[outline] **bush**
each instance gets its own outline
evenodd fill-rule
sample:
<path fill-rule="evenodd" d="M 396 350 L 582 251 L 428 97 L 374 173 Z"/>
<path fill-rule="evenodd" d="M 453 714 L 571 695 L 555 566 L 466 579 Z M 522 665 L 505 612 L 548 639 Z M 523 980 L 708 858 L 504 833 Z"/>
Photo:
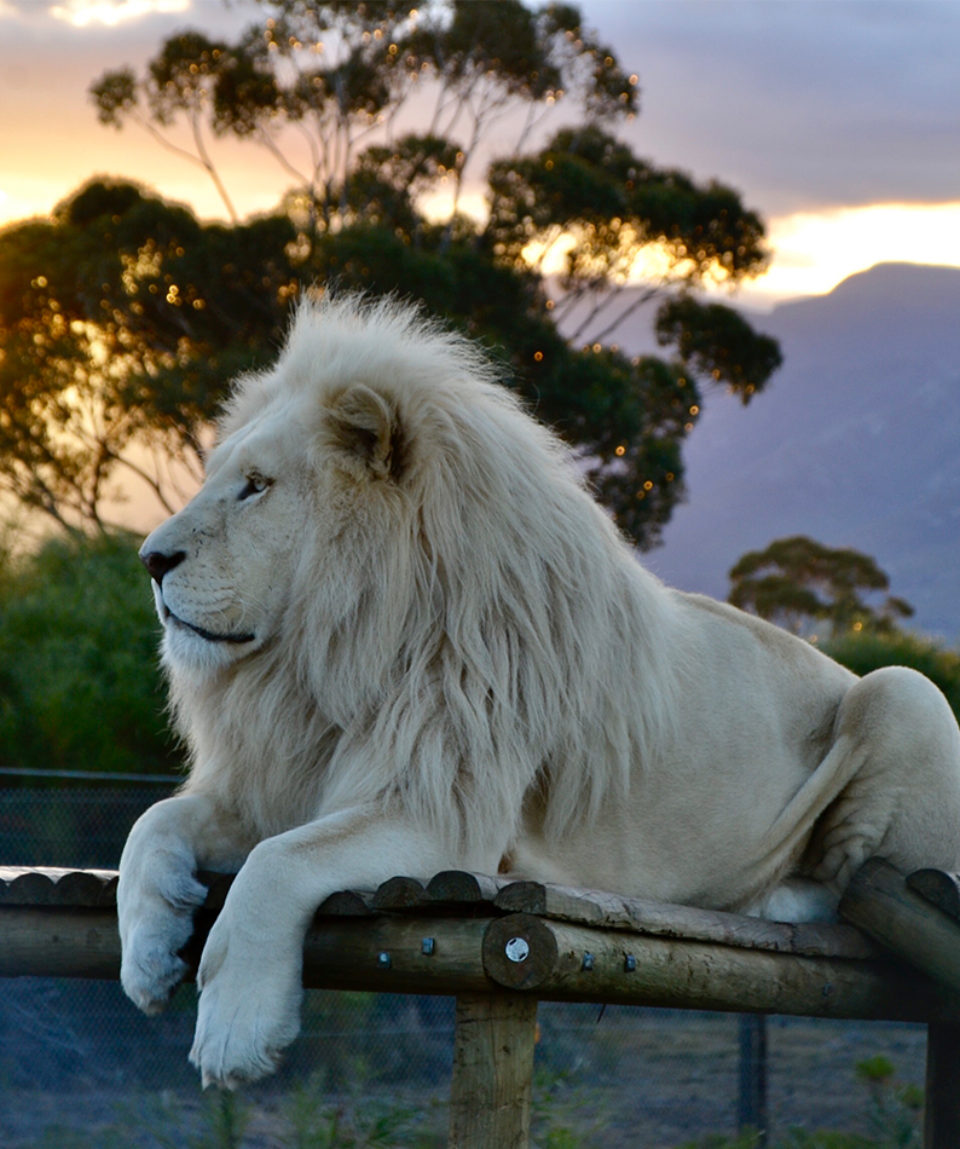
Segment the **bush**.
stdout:
<path fill-rule="evenodd" d="M 902 631 L 880 633 L 864 631 L 858 634 L 852 633 L 823 645 L 825 652 L 858 675 L 864 675 L 883 666 L 897 665 L 910 667 L 926 675 L 941 689 L 955 713 L 960 719 L 960 652 L 951 650 L 928 638 Z"/>
<path fill-rule="evenodd" d="M 119 534 L 96 539 L 50 539 L 36 554 L 0 563 L 0 766 L 48 770 L 59 769 L 141 773 L 172 773 L 180 756 L 164 717 L 164 692 L 157 661 L 158 628 L 145 575 L 136 558 L 136 544 L 131 535 Z"/>

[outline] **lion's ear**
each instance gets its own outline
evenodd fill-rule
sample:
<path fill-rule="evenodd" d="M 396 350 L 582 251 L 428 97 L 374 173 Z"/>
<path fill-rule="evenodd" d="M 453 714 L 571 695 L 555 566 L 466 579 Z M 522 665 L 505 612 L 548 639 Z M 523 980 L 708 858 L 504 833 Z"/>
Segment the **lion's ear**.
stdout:
<path fill-rule="evenodd" d="M 389 400 L 366 385 L 357 383 L 351 386 L 334 400 L 326 412 L 325 427 L 330 445 L 340 456 L 341 461 L 350 472 L 381 478 L 399 478 L 403 468 L 403 438 L 401 422 L 396 408 Z"/>

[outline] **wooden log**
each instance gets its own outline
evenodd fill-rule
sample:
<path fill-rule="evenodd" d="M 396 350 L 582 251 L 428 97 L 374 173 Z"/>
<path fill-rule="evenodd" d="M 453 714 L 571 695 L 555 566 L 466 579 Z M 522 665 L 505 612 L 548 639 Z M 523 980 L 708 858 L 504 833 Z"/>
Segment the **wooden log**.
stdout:
<path fill-rule="evenodd" d="M 453 995 L 499 989 L 525 991 L 542 999 L 600 1001 L 716 1010 L 960 1023 L 960 1000 L 914 972 L 891 963 L 803 957 L 593 930 L 525 915 L 503 917 L 433 917 L 410 914 L 318 920 L 308 934 L 304 959 L 305 986 Z M 120 949 L 113 910 L 3 906 L 0 910 L 0 976 L 118 977 Z M 199 915 L 194 961 L 213 915 L 203 910 Z M 517 937 L 527 942 L 528 955 L 515 945 L 507 956 L 507 945 Z"/>
<path fill-rule="evenodd" d="M 304 985 L 313 988 L 347 988 L 382 992 L 456 995 L 462 992 L 485 992 L 494 988 L 483 967 L 481 948 L 487 920 L 479 918 L 456 918 L 440 919 L 413 915 L 393 916 L 379 915 L 364 919 L 326 919 L 314 923 L 307 935 L 304 957 Z"/>
<path fill-rule="evenodd" d="M 960 1025 L 947 1023 L 932 1023 L 928 1026 L 924 1126 L 924 1149 L 956 1149 L 960 1144 Z"/>
<path fill-rule="evenodd" d="M 0 905 L 115 908 L 118 873 L 113 870 L 84 869 L 80 870 L 50 867 L 0 867 Z M 373 912 L 372 906 L 375 895 L 371 892 L 343 890 L 331 894 L 318 909 L 317 914 L 328 916 L 367 916 Z M 208 890 L 202 907 L 209 911 L 220 911 L 235 878 L 234 874 L 200 870 L 197 878 Z M 412 879 L 392 879 L 390 883 L 414 881 Z"/>
<path fill-rule="evenodd" d="M 734 914 L 617 895 L 458 871 L 446 871 L 435 876 L 426 887 L 418 878 L 394 877 L 381 884 L 374 892 L 342 890 L 330 895 L 317 911 L 320 916 L 367 916 L 373 912 L 464 906 L 475 910 L 490 905 L 505 912 L 524 912 L 580 924 L 681 939 L 709 941 L 738 946 L 814 956 L 877 957 L 882 951 L 851 926 L 774 923 Z M 0 867 L 0 904 L 41 905 L 106 906 L 115 904 L 116 871 Z M 221 909 L 235 875 L 203 871 L 197 877 L 208 889 L 203 908 L 213 911 Z"/>
<path fill-rule="evenodd" d="M 481 918 L 447 919 L 378 916 L 363 918 L 328 918 L 315 923 L 308 932 L 304 953 L 304 984 L 310 988 L 355 989 L 389 992 L 455 995 L 459 992 L 481 992 L 496 988 L 484 972 L 481 947 L 487 921 Z M 5 906 L 0 907 L 0 975 L 118 979 L 121 953 L 114 910 Z M 201 910 L 197 915 L 195 936 L 183 955 L 194 971 L 214 914 Z"/>
<path fill-rule="evenodd" d="M 494 982 L 510 990 L 538 992 L 557 977 L 560 966 L 560 955 L 556 934 L 551 924 L 532 914 L 517 914 L 493 920 L 486 930 L 483 943 L 483 960 L 485 969 Z"/>
<path fill-rule="evenodd" d="M 428 900 L 424 885 L 418 878 L 398 876 L 390 879 L 380 885 L 374 893 L 371 904 L 373 909 L 394 911 L 420 907 Z"/>
<path fill-rule="evenodd" d="M 374 911 L 372 906 L 374 893 L 358 891 L 341 890 L 329 895 L 316 911 L 316 917 L 369 917 Z"/>
<path fill-rule="evenodd" d="M 509 884 L 509 879 L 497 876 L 461 871 L 452 870 L 441 872 L 431 878 L 426 887 L 426 893 L 430 902 L 451 905 L 480 904 L 492 904 L 497 894 L 504 885 Z"/>
<path fill-rule="evenodd" d="M 107 907 L 115 905 L 117 878 L 116 870 L 74 870 L 51 867 L 20 867 L 0 866 L 0 905 L 23 905 L 27 906 L 66 905 L 89 907 Z"/>
<path fill-rule="evenodd" d="M 516 994 L 459 994 L 456 1003 L 456 1024 L 450 1106 L 449 1149 L 527 1149 L 530 1132 L 531 1088 L 536 1028 L 537 998 Z"/>
<path fill-rule="evenodd" d="M 917 1020 L 960 1020 L 960 998 L 885 962 L 809 957 L 777 949 L 744 949 L 733 944 L 739 940 L 758 945 L 748 926 L 769 924 L 679 907 L 645 906 L 645 927 L 665 930 L 665 936 L 591 927 L 524 914 L 494 918 L 479 911 L 492 890 L 498 900 L 518 884 L 456 872 L 439 876 L 436 889 L 445 898 L 457 890 L 471 910 L 465 917 L 431 916 L 429 905 L 408 915 L 370 914 L 370 895 L 346 893 L 356 917 L 318 917 L 308 939 L 305 965 L 307 985 L 441 993 L 472 992 L 495 986 L 561 999 L 602 1000 L 747 1011 L 806 1013 L 812 1016 L 884 1017 Z M 0 974 L 115 977 L 120 955 L 113 906 L 96 906 L 115 897 L 115 874 L 20 870 L 3 872 L 4 899 L 0 899 Z M 523 896 L 548 897 L 542 908 L 562 908 L 563 902 L 594 906 L 588 913 L 604 912 L 604 897 L 571 898 L 562 890 L 525 882 Z M 203 874 L 212 884 L 207 906 L 198 912 L 195 958 L 231 876 Z M 905 891 L 921 905 L 924 920 L 944 921 L 952 942 L 959 928 L 909 890 Z M 394 887 L 401 902 L 416 896 L 416 887 L 405 879 Z M 693 940 L 676 934 L 683 928 L 717 940 Z M 525 955 L 516 944 L 507 956 L 507 946 L 517 939 L 527 946 Z M 955 949 L 945 960 L 951 974 Z"/>
<path fill-rule="evenodd" d="M 728 912 L 708 910 L 640 898 L 629 898 L 607 892 L 575 889 L 529 881 L 512 882 L 500 889 L 493 902 L 496 908 L 511 912 L 522 912 L 552 919 L 601 928 L 643 933 L 659 937 L 710 942 L 748 948 L 795 954 L 857 958 L 878 958 L 884 952 L 857 930 L 847 925 L 773 922 Z"/>
<path fill-rule="evenodd" d="M 960 921 L 960 875 L 940 870 L 927 868 L 913 872 L 906 879 L 908 886 L 922 897 L 936 906 L 954 920 Z"/>
<path fill-rule="evenodd" d="M 404 917 L 400 919 L 327 919 L 313 925 L 307 936 L 304 955 L 304 981 L 307 986 L 453 994 L 462 988 L 479 990 L 491 988 L 482 968 L 481 947 L 485 922 L 475 919 L 442 921 Z M 35 976 L 97 978 L 119 977 L 120 947 L 115 911 L 72 908 L 3 906 L 0 910 L 0 976 Z M 194 969 L 215 914 L 199 911 L 194 941 L 184 955 Z"/>
<path fill-rule="evenodd" d="M 74 977 L 100 979 L 115 979 L 119 977 L 120 947 L 115 908 L 108 908 L 2 905 L 0 909 L 0 976 Z"/>
<path fill-rule="evenodd" d="M 883 859 L 873 858 L 863 865 L 854 876 L 841 901 L 839 909 L 841 915 L 886 947 L 955 992 L 960 993 L 960 925 L 908 886 L 904 875 Z"/>
<path fill-rule="evenodd" d="M 484 967 L 491 979 L 506 988 L 534 993 L 542 1000 L 577 1000 L 739 1012 L 756 1012 L 841 1018 L 885 1018 L 893 1020 L 960 1020 L 960 998 L 909 969 L 890 962 L 818 958 L 593 929 L 522 914 L 491 920 L 484 938 Z"/>

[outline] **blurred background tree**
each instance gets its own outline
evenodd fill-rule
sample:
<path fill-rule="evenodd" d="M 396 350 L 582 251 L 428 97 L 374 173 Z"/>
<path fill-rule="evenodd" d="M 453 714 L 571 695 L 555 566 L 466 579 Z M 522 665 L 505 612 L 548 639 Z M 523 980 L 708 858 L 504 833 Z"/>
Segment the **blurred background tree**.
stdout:
<path fill-rule="evenodd" d="M 867 596 L 877 597 L 889 590 L 889 579 L 873 558 L 851 548 L 831 548 L 802 535 L 773 541 L 765 550 L 749 552 L 740 558 L 728 574 L 732 583 L 728 602 L 777 623 L 796 634 L 809 634 L 815 626 L 830 637 L 838 639 L 852 632 L 892 633 L 900 621 L 913 615 L 914 608 L 902 598 L 886 595 L 880 602 L 869 602 Z"/>
<path fill-rule="evenodd" d="M 763 550 L 748 552 L 730 569 L 731 590 L 727 601 L 813 641 L 828 655 L 860 677 L 884 666 L 906 666 L 921 672 L 938 686 L 960 721 L 960 653 L 937 639 L 903 630 L 901 624 L 915 613 L 912 605 L 900 597 L 889 595 L 889 578 L 874 558 L 851 548 L 831 548 L 802 535 L 776 540 Z"/>
<path fill-rule="evenodd" d="M 577 7 L 558 3 L 534 10 L 515 0 L 436 3 L 415 12 L 387 1 L 359 3 L 262 0 L 263 19 L 232 43 L 185 31 L 165 41 L 140 77 L 126 68 L 104 74 L 91 88 L 100 117 L 108 125 L 138 124 L 204 170 L 220 190 L 231 224 L 200 224 L 190 212 L 131 185 L 98 178 L 62 204 L 50 220 L 19 223 L 0 234 L 0 486 L 63 525 L 104 530 L 104 494 L 124 471 L 141 475 L 166 511 L 179 502 L 167 460 L 196 472 L 205 431 L 231 376 L 274 356 L 293 297 L 314 282 L 415 297 L 488 345 L 538 414 L 571 441 L 607 507 L 641 547 L 653 546 L 683 492 L 682 443 L 695 424 L 705 385 L 725 386 L 747 402 L 781 362 L 776 344 L 719 303 L 703 304 L 692 293 L 709 282 L 734 284 L 766 268 L 763 224 L 732 189 L 640 160 L 611 132 L 618 120 L 638 111 L 638 82 L 582 23 Z M 280 210 L 240 224 L 211 154 L 217 135 L 238 137 L 262 148 L 291 186 Z M 656 336 L 670 355 L 630 357 L 606 342 L 622 319 L 655 296 L 662 297 Z M 464 200 L 487 164 L 487 210 L 482 220 L 463 212 Z M 558 107 L 582 123 L 547 132 Z M 559 253 L 561 271 L 546 274 Z"/>
<path fill-rule="evenodd" d="M 274 348 L 291 272 L 284 248 L 296 232 L 283 215 L 231 226 L 201 225 L 187 209 L 166 203 L 129 184 L 96 179 L 55 209 L 52 218 L 12 225 L 0 232 L 0 489 L 68 530 L 80 527 L 102 533 L 114 524 L 104 517 L 105 496 L 124 477 L 146 483 L 166 513 L 176 509 L 178 494 L 170 463 L 198 479 L 204 429 L 226 381 L 238 371 L 262 361 Z"/>

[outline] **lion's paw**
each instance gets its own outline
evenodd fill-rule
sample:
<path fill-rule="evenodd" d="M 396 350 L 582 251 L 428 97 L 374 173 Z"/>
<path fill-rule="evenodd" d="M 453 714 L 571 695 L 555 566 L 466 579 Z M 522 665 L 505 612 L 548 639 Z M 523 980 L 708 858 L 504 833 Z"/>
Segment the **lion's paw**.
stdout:
<path fill-rule="evenodd" d="M 125 993 L 141 1011 L 149 1015 L 157 1014 L 166 1006 L 173 992 L 186 975 L 188 970 L 187 963 L 175 953 L 171 951 L 166 937 L 142 937 L 137 938 L 136 944 L 125 952 L 121 967 L 121 983 Z"/>
<path fill-rule="evenodd" d="M 119 905 L 120 927 L 122 942 L 121 984 L 128 997 L 146 1014 L 156 1014 L 164 1008 L 174 990 L 188 972 L 188 965 L 179 954 L 193 933 L 193 912 L 205 899 L 206 888 L 190 875 L 168 875 L 168 880 L 151 883 L 152 888 L 136 890 L 126 889 Z"/>
<path fill-rule="evenodd" d="M 201 991 L 195 1037 L 189 1059 L 201 1073 L 203 1088 L 213 1085 L 231 1089 L 276 1071 L 284 1049 L 297 1037 L 302 993 L 299 968 L 295 962 L 283 962 L 277 954 L 271 955 L 270 967 L 265 971 L 262 954 L 246 951 L 238 958 L 227 946 L 228 933 L 218 922 L 207 941 L 198 976 Z"/>

